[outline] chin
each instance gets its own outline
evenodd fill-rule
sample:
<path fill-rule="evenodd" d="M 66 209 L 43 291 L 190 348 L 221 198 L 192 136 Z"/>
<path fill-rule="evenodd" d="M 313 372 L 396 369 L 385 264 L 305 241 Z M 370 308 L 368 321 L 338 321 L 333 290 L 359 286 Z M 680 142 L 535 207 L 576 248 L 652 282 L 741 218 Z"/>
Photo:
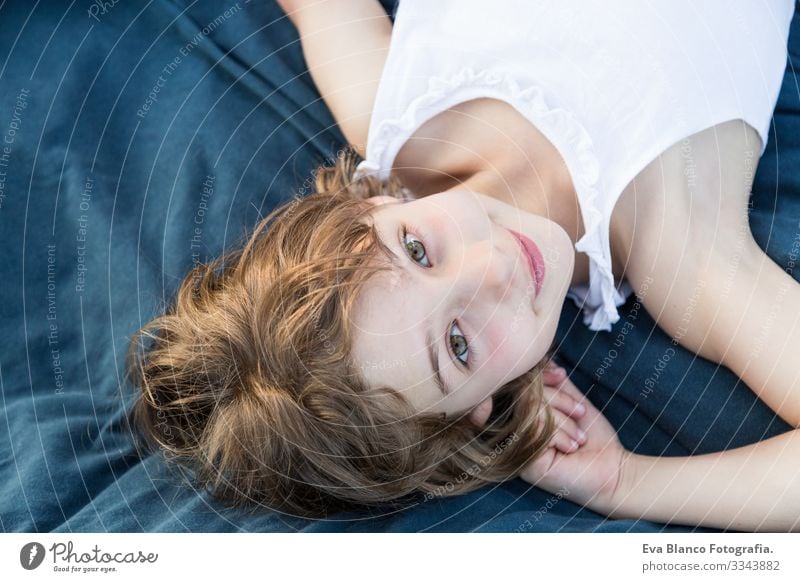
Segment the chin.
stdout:
<path fill-rule="evenodd" d="M 559 309 L 571 284 L 575 266 L 575 250 L 571 240 L 564 229 L 555 224 L 556 231 L 551 231 L 546 247 L 540 247 L 545 261 L 545 286 L 552 289 L 546 294 L 551 298 L 547 301 L 557 302 Z"/>

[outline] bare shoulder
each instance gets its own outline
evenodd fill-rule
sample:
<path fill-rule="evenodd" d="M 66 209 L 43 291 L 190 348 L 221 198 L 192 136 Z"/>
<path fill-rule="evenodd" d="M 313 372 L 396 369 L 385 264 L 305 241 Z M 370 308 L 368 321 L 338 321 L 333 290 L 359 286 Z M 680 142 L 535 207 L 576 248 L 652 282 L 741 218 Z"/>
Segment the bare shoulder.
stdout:
<path fill-rule="evenodd" d="M 684 346 L 709 359 L 719 361 L 719 346 L 713 332 L 713 316 L 731 271 L 736 270 L 744 254 L 752 250 L 753 240 L 748 217 L 749 199 L 761 145 L 757 132 L 744 122 L 737 120 L 724 123 L 695 134 L 672 146 L 640 172 L 621 195 L 612 215 L 611 228 L 612 253 L 618 263 L 624 265 L 624 276 L 640 295 L 647 310 L 663 329 Z"/>

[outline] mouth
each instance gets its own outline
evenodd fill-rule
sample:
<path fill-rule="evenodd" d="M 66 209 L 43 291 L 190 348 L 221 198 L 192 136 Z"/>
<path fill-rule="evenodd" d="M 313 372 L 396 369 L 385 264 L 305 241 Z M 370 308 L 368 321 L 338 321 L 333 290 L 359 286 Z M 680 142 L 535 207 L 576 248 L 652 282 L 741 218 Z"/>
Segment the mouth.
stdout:
<path fill-rule="evenodd" d="M 508 229 L 521 246 L 522 253 L 526 260 L 533 280 L 536 292 L 536 298 L 540 294 L 545 274 L 545 265 L 543 257 L 537 245 L 531 239 L 520 233 Z"/>

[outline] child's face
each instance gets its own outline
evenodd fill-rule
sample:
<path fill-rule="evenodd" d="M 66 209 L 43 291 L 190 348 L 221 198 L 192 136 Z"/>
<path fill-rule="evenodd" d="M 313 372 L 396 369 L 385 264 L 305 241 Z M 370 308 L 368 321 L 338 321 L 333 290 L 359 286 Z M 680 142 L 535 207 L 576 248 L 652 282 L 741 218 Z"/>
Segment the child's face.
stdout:
<path fill-rule="evenodd" d="M 525 373 L 542 360 L 553 341 L 560 312 L 571 280 L 574 264 L 574 247 L 566 232 L 557 223 L 469 190 L 453 190 L 406 202 L 380 196 L 369 200 L 378 205 L 372 216 L 381 239 L 399 259 L 399 265 L 368 280 L 356 301 L 352 318 L 354 326 L 354 359 L 369 383 L 387 385 L 402 391 L 419 412 L 457 414 L 480 406 L 484 419 L 490 411 L 491 395 L 503 385 Z M 539 247 L 545 268 L 539 292 L 518 238 L 510 230 L 523 234 Z M 435 358 L 448 394 L 444 395 L 437 386 L 431 358 Z"/>

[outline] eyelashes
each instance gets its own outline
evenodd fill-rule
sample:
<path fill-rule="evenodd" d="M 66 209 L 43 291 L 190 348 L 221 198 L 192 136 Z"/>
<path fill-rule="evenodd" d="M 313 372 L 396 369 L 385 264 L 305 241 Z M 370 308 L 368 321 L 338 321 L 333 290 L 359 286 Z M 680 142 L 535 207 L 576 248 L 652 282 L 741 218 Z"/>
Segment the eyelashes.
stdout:
<path fill-rule="evenodd" d="M 478 351 L 475 347 L 468 333 L 463 332 L 459 320 L 452 321 L 448 333 L 448 339 L 447 343 L 449 351 L 455 359 L 468 369 L 475 365 L 478 358 Z M 404 224 L 401 227 L 401 243 L 406 253 L 412 261 L 424 268 L 432 268 L 427 256 L 427 250 L 423 237 L 419 237 L 411 232 L 408 226 Z M 462 337 L 466 345 L 466 350 L 463 354 L 458 354 L 456 348 L 453 344 L 453 338 Z M 420 243 L 412 249 L 411 244 L 406 242 L 408 236 L 412 237 L 415 243 Z M 420 264 L 416 259 L 423 259 L 427 260 L 427 265 Z M 454 328 L 458 329 L 459 333 L 451 334 Z M 466 360 L 460 358 L 466 354 Z"/>

